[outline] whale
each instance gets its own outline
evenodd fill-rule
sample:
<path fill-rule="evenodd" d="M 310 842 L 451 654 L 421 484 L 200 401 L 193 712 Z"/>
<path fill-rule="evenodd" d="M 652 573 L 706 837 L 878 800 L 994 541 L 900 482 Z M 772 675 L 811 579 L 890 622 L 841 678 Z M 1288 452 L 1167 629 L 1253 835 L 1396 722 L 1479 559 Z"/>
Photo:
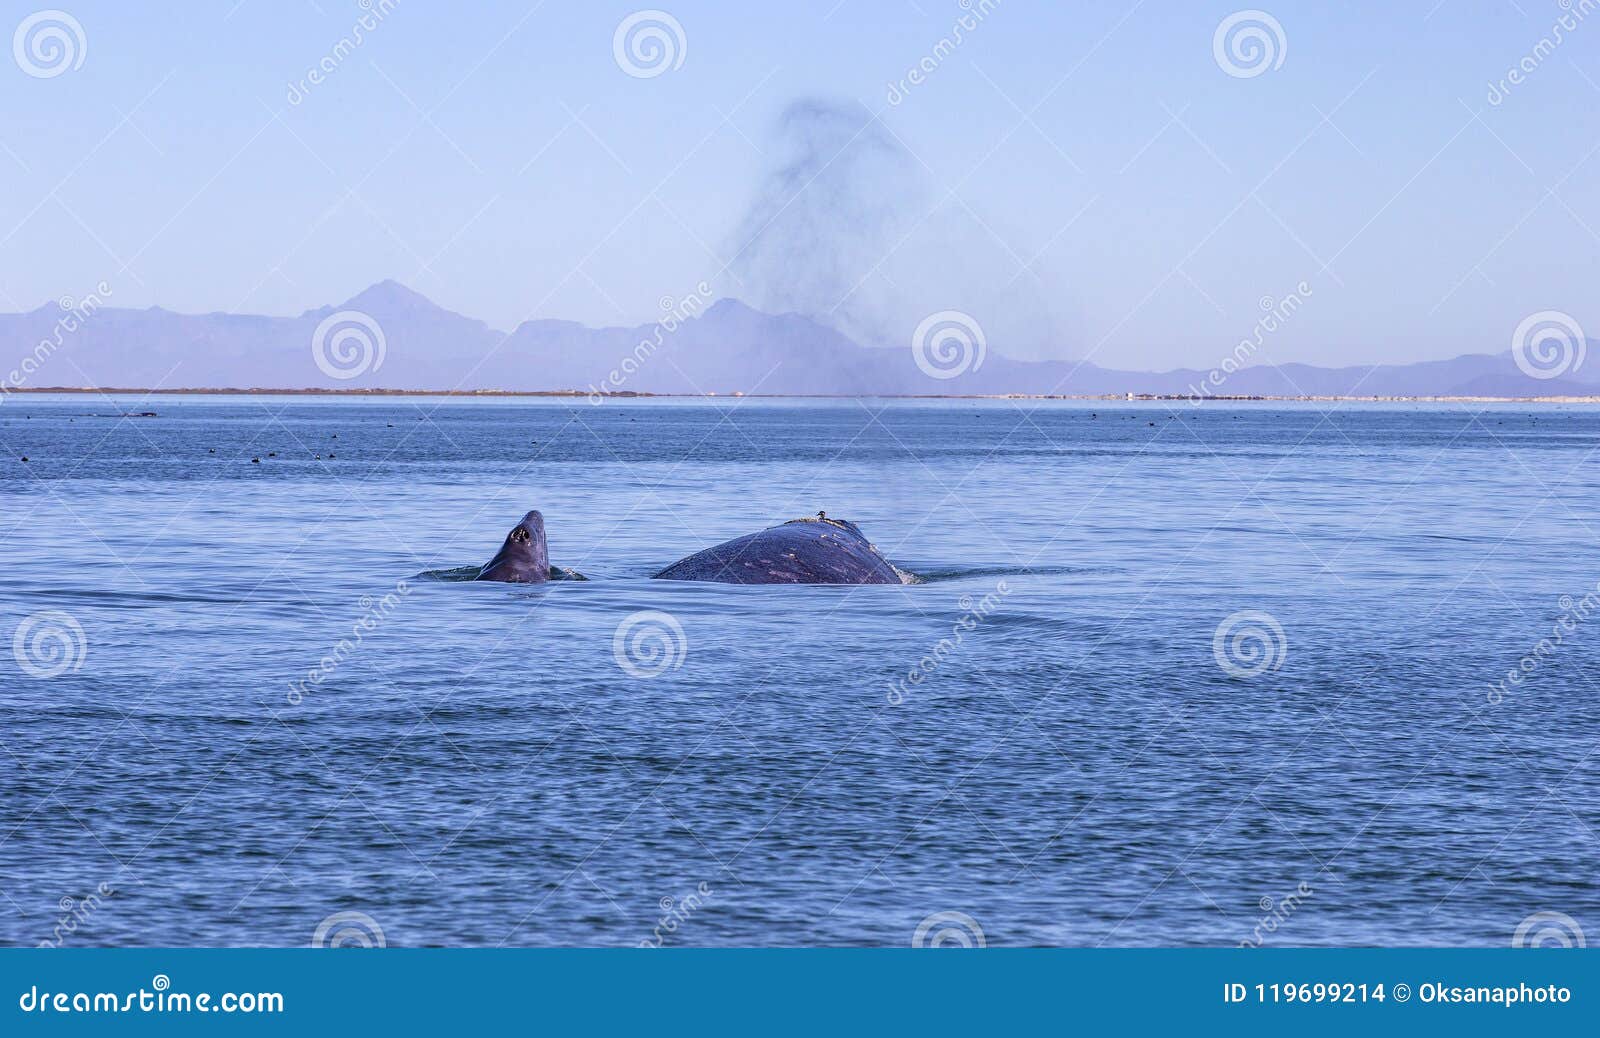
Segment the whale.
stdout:
<path fill-rule="evenodd" d="M 916 579 L 898 569 L 873 546 L 853 522 L 829 518 L 821 511 L 813 518 L 800 518 L 707 548 L 675 563 L 655 574 L 653 579 L 753 585 L 764 584 L 823 584 L 846 585 L 911 583 Z"/>
<path fill-rule="evenodd" d="M 552 580 L 581 580 L 586 579 L 573 571 L 550 566 L 544 519 L 540 511 L 532 510 L 509 532 L 497 554 L 479 570 L 474 580 L 513 583 L 540 583 Z"/>

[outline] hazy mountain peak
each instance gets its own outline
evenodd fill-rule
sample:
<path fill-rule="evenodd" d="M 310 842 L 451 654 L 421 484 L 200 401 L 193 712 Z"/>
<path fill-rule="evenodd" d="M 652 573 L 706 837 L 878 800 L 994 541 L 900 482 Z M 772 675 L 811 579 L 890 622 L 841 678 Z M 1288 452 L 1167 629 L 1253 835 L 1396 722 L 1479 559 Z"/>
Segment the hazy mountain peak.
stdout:
<path fill-rule="evenodd" d="M 704 316 L 721 318 L 750 316 L 765 317 L 771 316 L 755 309 L 733 297 L 722 297 L 717 300 L 705 311 Z"/>
<path fill-rule="evenodd" d="M 385 279 L 372 285 L 339 305 L 339 309 L 359 310 L 364 312 L 379 311 L 391 312 L 398 311 L 415 311 L 419 310 L 448 312 L 425 296 L 392 279 Z"/>

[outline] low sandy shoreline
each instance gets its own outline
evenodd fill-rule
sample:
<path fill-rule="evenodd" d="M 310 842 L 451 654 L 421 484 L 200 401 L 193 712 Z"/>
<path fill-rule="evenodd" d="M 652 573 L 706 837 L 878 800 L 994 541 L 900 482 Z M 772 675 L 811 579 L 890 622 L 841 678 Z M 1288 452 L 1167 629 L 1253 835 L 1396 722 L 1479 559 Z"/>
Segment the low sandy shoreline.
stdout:
<path fill-rule="evenodd" d="M 621 392 L 601 395 L 603 399 L 911 399 L 948 400 L 1083 400 L 1115 402 L 1187 402 L 1191 403 L 1262 402 L 1402 402 L 1519 403 L 1600 403 L 1600 395 L 1519 397 L 1426 395 L 1404 396 L 1363 396 L 1316 395 L 1294 396 L 1251 396 L 1156 394 L 750 394 L 741 393 L 669 394 Z M 6 388 L 5 394 L 62 395 L 223 396 L 389 397 L 587 398 L 593 395 L 580 390 L 458 390 L 259 388 L 27 387 Z"/>

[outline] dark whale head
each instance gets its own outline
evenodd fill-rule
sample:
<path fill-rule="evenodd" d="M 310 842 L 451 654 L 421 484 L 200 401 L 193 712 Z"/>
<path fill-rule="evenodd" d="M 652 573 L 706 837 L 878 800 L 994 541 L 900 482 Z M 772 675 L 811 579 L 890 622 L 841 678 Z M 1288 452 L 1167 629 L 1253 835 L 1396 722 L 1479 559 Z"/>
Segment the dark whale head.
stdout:
<path fill-rule="evenodd" d="M 527 513 L 507 536 L 499 552 L 480 571 L 477 580 L 521 583 L 543 582 L 551 579 L 544 519 L 540 511 L 534 510 Z"/>

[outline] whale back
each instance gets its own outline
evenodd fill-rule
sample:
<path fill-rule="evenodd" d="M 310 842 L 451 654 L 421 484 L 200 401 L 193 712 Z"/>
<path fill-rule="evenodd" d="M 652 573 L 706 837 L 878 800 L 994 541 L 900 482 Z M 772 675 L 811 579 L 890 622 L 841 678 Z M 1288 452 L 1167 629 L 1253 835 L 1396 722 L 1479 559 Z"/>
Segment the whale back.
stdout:
<path fill-rule="evenodd" d="M 655 579 L 703 581 L 738 584 L 902 584 L 901 573 L 866 538 L 855 524 L 841 520 L 815 518 L 793 520 L 760 532 L 724 542 L 680 560 L 655 575 Z"/>
<path fill-rule="evenodd" d="M 476 580 L 521 583 L 535 583 L 550 580 L 551 573 L 543 515 L 537 511 L 531 511 L 508 534 L 499 552 L 479 572 Z"/>

